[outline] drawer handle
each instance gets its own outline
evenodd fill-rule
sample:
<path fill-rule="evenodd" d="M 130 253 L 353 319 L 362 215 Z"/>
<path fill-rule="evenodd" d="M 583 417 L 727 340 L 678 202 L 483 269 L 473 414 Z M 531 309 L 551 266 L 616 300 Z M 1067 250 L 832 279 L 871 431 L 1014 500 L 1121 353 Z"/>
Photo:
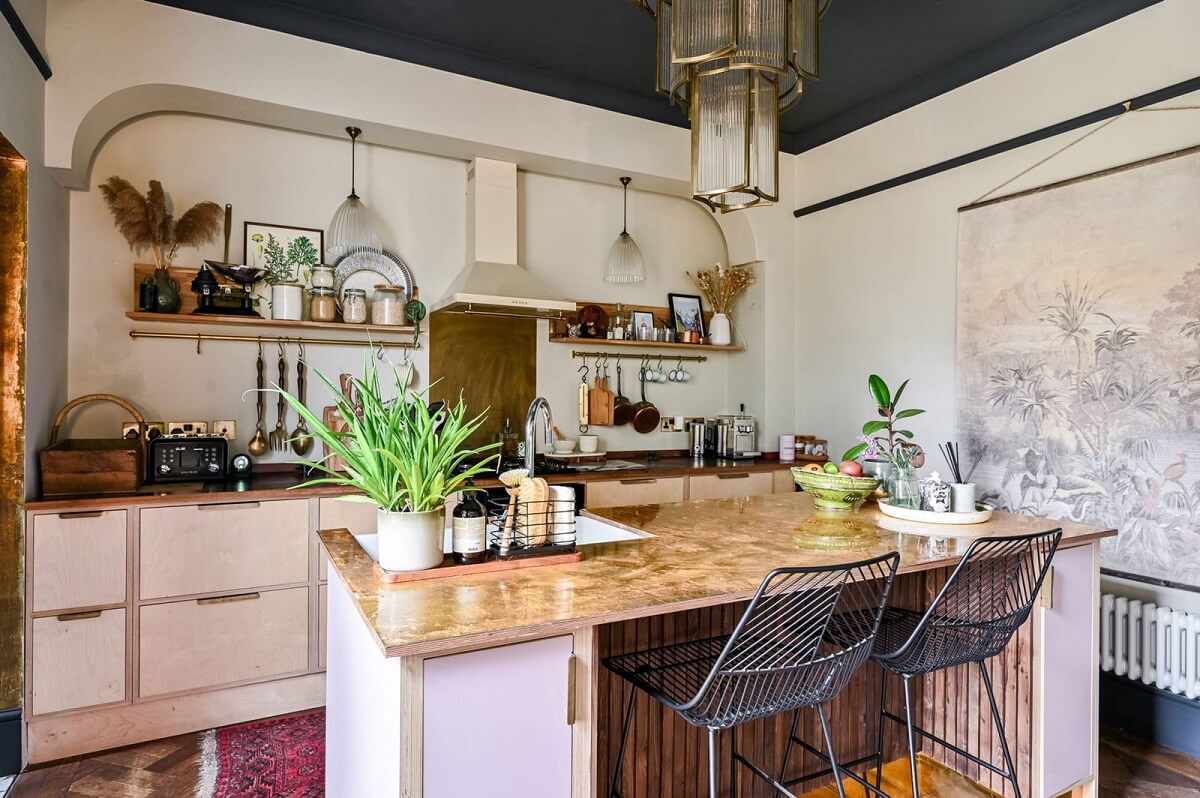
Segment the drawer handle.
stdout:
<path fill-rule="evenodd" d="M 227 596 L 197 599 L 196 602 L 199 605 L 211 605 L 244 601 L 255 600 L 260 598 L 260 592 L 245 593 Z"/>
<path fill-rule="evenodd" d="M 626 485 L 647 484 L 655 484 L 658 480 L 654 478 L 643 478 L 641 479 L 623 479 L 619 480 L 620 484 Z"/>
<path fill-rule="evenodd" d="M 101 511 L 80 511 L 76 512 L 66 512 L 58 514 L 58 518 L 65 520 L 75 519 L 96 518 L 101 517 L 104 513 Z"/>
<path fill-rule="evenodd" d="M 68 622 L 80 620 L 93 619 L 100 617 L 103 612 L 100 610 L 93 610 L 56 615 L 56 619 L 61 622 Z"/>
<path fill-rule="evenodd" d="M 240 502 L 236 503 L 223 503 L 201 504 L 197 506 L 200 511 L 213 511 L 243 509 L 251 509 L 260 507 L 260 502 Z"/>
<path fill-rule="evenodd" d="M 748 473 L 739 473 L 727 474 L 723 473 L 717 475 L 718 479 L 724 480 L 731 479 L 736 479 L 749 478 L 750 474 Z"/>

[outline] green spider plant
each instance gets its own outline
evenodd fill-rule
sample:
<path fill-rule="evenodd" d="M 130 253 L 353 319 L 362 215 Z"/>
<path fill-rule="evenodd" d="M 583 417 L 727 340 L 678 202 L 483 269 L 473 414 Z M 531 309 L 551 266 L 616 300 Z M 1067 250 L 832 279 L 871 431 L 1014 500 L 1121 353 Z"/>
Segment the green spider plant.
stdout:
<path fill-rule="evenodd" d="M 363 375 L 350 380 L 361 402 L 361 416 L 352 402 L 320 371 L 313 370 L 335 398 L 336 407 L 347 425 L 346 431 L 333 431 L 291 393 L 275 388 L 307 423 L 314 438 L 326 445 L 329 455 L 319 460 L 305 460 L 301 463 L 322 475 L 296 487 L 331 485 L 355 489 L 365 495 L 347 495 L 346 500 L 376 503 L 383 511 L 419 513 L 438 509 L 469 480 L 488 470 L 494 457 L 480 458 L 499 446 L 497 442 L 477 448 L 466 448 L 465 441 L 482 425 L 487 412 L 468 418 L 464 402 L 441 409 L 430 409 L 427 400 L 428 390 L 409 391 L 411 370 L 390 365 L 397 393 L 396 399 L 383 400 L 378 370 L 373 357 L 367 355 Z M 336 455 L 344 461 L 345 474 L 328 467 L 328 459 Z M 481 458 L 460 474 L 455 471 L 462 463 Z"/>

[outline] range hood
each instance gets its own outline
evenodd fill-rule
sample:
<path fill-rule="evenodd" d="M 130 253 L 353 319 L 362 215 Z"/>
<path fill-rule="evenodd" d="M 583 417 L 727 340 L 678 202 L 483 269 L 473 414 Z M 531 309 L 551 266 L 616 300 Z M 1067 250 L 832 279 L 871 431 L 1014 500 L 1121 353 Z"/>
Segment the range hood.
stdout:
<path fill-rule="evenodd" d="M 576 310 L 575 303 L 564 300 L 532 274 L 517 264 L 517 170 L 515 164 L 476 157 L 469 167 L 468 177 L 467 265 L 443 298 L 433 303 L 432 311 L 542 318 L 561 318 Z"/>

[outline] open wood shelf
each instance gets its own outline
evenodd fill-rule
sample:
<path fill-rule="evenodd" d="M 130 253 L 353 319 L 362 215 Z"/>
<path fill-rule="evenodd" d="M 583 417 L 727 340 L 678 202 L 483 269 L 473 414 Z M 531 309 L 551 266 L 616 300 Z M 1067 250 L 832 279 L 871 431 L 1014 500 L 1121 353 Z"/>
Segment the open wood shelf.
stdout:
<path fill-rule="evenodd" d="M 603 347 L 621 347 L 687 350 L 700 353 L 710 351 L 723 351 L 736 352 L 745 351 L 745 347 L 740 345 L 725 345 L 695 344 L 671 342 L 597 338 L 574 338 L 553 335 L 548 338 L 550 343 Z"/>
<path fill-rule="evenodd" d="M 368 333 L 386 335 L 403 335 L 412 337 L 414 327 L 330 322 L 300 321 L 269 319 L 245 316 L 182 313 L 172 314 L 133 311 L 126 313 L 127 318 L 139 322 L 163 323 L 229 327 L 247 327 L 264 328 L 268 330 L 306 330 L 339 331 L 349 333 Z"/>

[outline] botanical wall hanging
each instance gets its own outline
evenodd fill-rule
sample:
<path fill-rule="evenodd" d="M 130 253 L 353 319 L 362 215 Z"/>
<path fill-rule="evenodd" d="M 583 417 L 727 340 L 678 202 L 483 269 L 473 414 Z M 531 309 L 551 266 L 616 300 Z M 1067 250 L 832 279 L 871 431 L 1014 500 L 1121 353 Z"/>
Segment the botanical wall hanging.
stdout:
<path fill-rule="evenodd" d="M 960 440 L 968 441 L 972 459 L 987 450 L 975 478 L 981 489 L 1009 510 L 1118 528 L 1119 536 L 1102 543 L 1103 564 L 1108 570 L 1200 586 L 1200 269 L 1200 147 L 965 209 L 959 216 L 957 405 Z"/>

